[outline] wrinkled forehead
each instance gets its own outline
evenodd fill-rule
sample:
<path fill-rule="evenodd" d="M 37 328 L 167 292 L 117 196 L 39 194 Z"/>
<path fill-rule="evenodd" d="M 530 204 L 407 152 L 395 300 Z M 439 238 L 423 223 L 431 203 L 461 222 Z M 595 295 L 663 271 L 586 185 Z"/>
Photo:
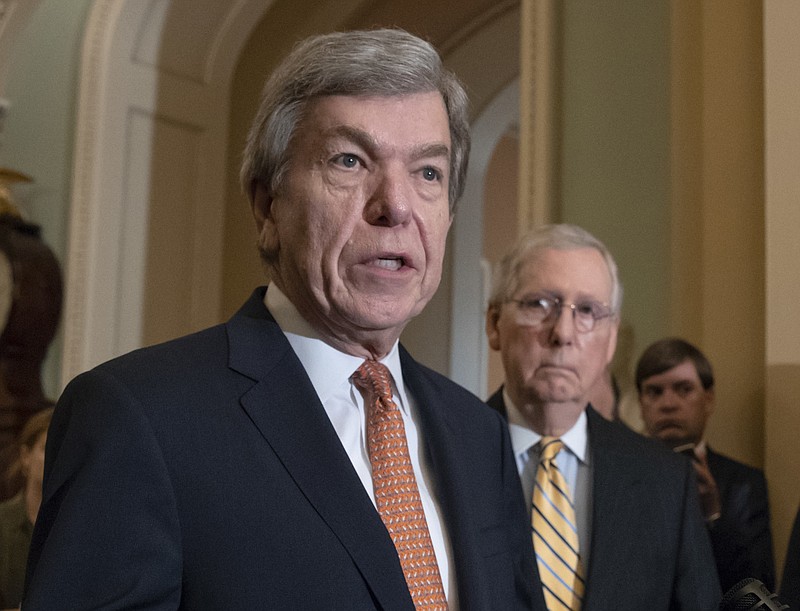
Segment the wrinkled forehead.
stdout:
<path fill-rule="evenodd" d="M 439 147 L 435 152 L 449 158 L 451 153 L 451 137 L 447 112 L 440 93 L 434 91 L 399 95 L 328 95 L 316 97 L 309 102 L 294 128 L 290 149 L 294 151 L 309 142 L 319 145 L 331 140 L 351 142 L 365 149 L 373 149 L 406 146 L 421 155 L 430 153 L 433 147 Z"/>
<path fill-rule="evenodd" d="M 582 299 L 591 299 L 610 304 L 612 289 L 612 278 L 604 258 L 598 250 L 590 247 L 572 248 L 553 248 L 547 247 L 530 252 L 520 267 L 518 277 L 517 294 L 524 292 L 546 292 L 560 298 L 569 300 Z"/>

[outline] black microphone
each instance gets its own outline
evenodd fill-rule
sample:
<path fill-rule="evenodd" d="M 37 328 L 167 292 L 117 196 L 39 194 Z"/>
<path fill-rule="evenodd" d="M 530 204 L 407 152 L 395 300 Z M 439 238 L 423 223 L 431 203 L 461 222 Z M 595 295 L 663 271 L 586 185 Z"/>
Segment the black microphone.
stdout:
<path fill-rule="evenodd" d="M 789 609 L 788 605 L 784 605 L 778 601 L 777 596 L 769 591 L 762 582 L 754 578 L 747 578 L 734 585 L 724 596 L 719 607 L 719 611 L 781 611 Z"/>

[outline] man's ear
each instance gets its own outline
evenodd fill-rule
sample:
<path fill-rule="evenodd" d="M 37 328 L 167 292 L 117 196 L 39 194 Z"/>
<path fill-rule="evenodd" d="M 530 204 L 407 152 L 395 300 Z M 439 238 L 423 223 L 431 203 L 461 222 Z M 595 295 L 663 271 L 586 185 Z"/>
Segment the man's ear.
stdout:
<path fill-rule="evenodd" d="M 265 222 L 271 218 L 271 208 L 273 199 L 266 186 L 260 182 L 254 182 L 251 188 L 250 198 L 252 211 L 259 233 L 261 232 Z"/>
<path fill-rule="evenodd" d="M 490 348 L 496 351 L 500 351 L 500 335 L 498 325 L 500 315 L 500 311 L 499 307 L 490 305 L 487 309 L 485 323 L 485 330 Z"/>
<path fill-rule="evenodd" d="M 280 248 L 280 241 L 277 224 L 273 212 L 273 204 L 275 200 L 263 183 L 254 183 L 251 196 L 251 206 L 258 233 L 257 244 L 262 257 L 266 261 L 270 261 L 276 258 Z"/>

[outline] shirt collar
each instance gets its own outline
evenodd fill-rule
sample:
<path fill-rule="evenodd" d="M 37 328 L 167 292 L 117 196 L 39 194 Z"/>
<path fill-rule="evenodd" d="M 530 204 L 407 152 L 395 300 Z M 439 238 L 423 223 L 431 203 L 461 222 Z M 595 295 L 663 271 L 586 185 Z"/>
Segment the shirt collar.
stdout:
<path fill-rule="evenodd" d="M 528 453 L 530 449 L 539 442 L 542 436 L 528 427 L 518 409 L 513 403 L 504 386 L 503 391 L 503 397 L 507 412 L 510 436 L 514 453 L 518 457 Z M 560 438 L 564 445 L 583 463 L 588 464 L 587 450 L 588 432 L 586 411 L 584 410 L 571 428 Z"/>
<path fill-rule="evenodd" d="M 708 447 L 705 439 L 701 439 L 701 441 L 696 445 L 694 449 L 694 453 L 697 458 L 702 460 L 707 459 Z"/>
<path fill-rule="evenodd" d="M 292 347 L 310 379 L 323 405 L 363 362 L 365 358 L 350 355 L 340 351 L 326 343 L 319 334 L 300 314 L 294 305 L 273 282 L 269 287 L 264 298 L 265 304 Z M 408 410 L 399 353 L 399 342 L 396 341 L 388 355 L 379 361 L 389 369 L 392 376 L 394 397 L 404 411 Z"/>

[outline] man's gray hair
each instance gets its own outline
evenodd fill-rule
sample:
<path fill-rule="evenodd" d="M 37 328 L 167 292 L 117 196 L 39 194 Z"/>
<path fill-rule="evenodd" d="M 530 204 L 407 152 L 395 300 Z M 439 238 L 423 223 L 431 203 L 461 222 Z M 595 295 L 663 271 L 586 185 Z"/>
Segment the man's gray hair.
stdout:
<path fill-rule="evenodd" d="M 250 196 L 256 183 L 262 183 L 272 195 L 278 192 L 287 166 L 289 144 L 307 106 L 313 99 L 329 95 L 366 96 L 394 96 L 439 91 L 447 111 L 451 141 L 449 196 L 451 214 L 463 191 L 470 146 L 468 115 L 468 100 L 465 90 L 452 72 L 444 68 L 437 52 L 429 43 L 400 29 L 376 29 L 372 30 L 332 33 L 312 37 L 298 43 L 268 79 L 262 94 L 261 104 L 248 136 L 240 176 L 242 189 Z"/>
<path fill-rule="evenodd" d="M 601 241 L 579 226 L 568 224 L 554 224 L 540 227 L 524 235 L 513 248 L 501 261 L 495 271 L 492 291 L 489 301 L 489 306 L 498 307 L 513 297 L 519 288 L 521 270 L 525 263 L 534 259 L 542 251 L 547 249 L 564 250 L 573 250 L 585 248 L 593 248 L 601 254 L 607 266 L 612 286 L 610 306 L 614 314 L 618 316 L 621 310 L 623 289 L 619 278 L 617 266 L 611 253 Z"/>

